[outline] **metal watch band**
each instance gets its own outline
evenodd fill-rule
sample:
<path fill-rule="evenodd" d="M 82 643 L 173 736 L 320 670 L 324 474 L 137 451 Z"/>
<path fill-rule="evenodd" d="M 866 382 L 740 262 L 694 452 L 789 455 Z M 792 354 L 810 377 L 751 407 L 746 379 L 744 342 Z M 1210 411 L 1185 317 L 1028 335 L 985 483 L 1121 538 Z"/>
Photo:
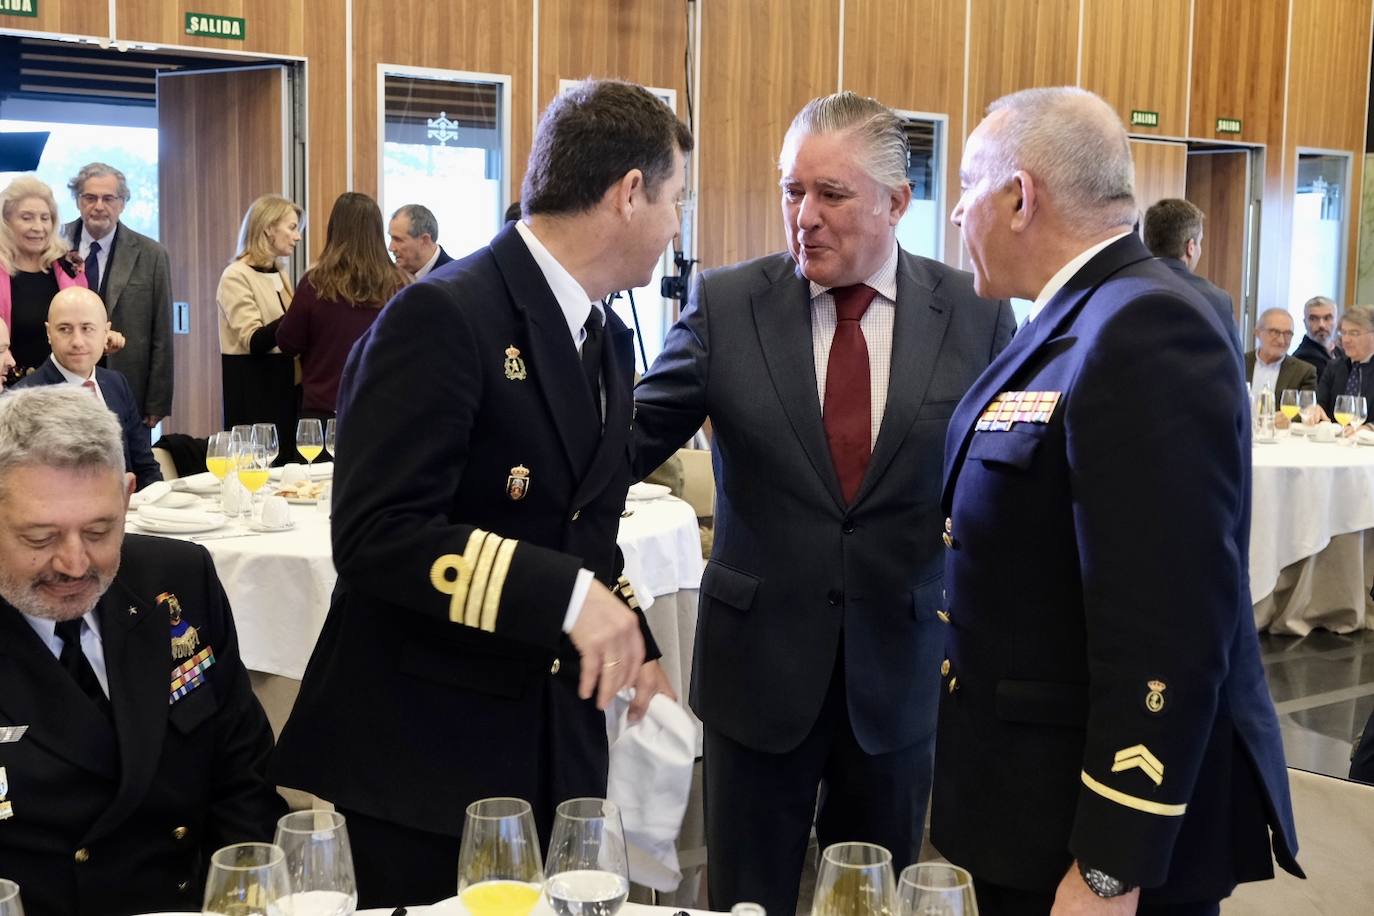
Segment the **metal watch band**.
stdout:
<path fill-rule="evenodd" d="M 1085 883 L 1094 894 L 1103 898 L 1114 898 L 1125 894 L 1134 889 L 1134 885 L 1129 885 L 1121 880 L 1111 876 L 1100 870 L 1088 867 L 1079 862 L 1078 868 Z"/>

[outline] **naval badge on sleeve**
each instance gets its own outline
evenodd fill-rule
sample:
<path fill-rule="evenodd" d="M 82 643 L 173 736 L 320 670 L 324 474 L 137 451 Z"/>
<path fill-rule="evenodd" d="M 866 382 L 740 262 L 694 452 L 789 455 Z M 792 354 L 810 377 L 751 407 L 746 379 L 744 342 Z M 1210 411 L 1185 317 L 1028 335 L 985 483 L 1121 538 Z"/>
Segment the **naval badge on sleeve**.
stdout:
<path fill-rule="evenodd" d="M 523 500 L 527 494 L 530 484 L 530 470 L 522 465 L 512 468 L 507 481 L 507 496 L 513 501 Z"/>
<path fill-rule="evenodd" d="M 509 380 L 525 380 L 527 376 L 527 371 L 523 360 L 520 355 L 520 350 L 512 344 L 505 349 L 506 358 L 504 364 L 505 377 Z"/>
<path fill-rule="evenodd" d="M 157 595 L 156 601 L 159 606 L 166 605 L 168 609 L 171 631 L 171 652 L 174 659 L 190 658 L 194 654 L 199 642 L 199 635 L 196 629 L 182 618 L 182 609 L 176 596 L 168 591 Z"/>

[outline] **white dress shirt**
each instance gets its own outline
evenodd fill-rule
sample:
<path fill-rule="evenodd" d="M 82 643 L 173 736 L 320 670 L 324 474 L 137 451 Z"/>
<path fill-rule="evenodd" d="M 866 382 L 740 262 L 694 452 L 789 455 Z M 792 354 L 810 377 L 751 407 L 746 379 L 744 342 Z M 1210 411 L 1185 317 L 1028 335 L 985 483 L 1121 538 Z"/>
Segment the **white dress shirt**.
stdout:
<path fill-rule="evenodd" d="M 103 643 L 96 614 L 92 611 L 83 616 L 84 625 L 81 629 L 81 649 L 89 662 L 105 695 L 110 696 L 107 670 L 103 650 Z M 57 635 L 55 630 L 57 622 L 51 619 L 32 616 L 20 613 L 56 659 L 60 657 L 64 641 Z"/>
<path fill-rule="evenodd" d="M 57 360 L 55 354 L 50 354 L 50 359 L 69 385 L 83 387 L 88 380 L 94 387 L 95 393 L 102 403 L 106 402 L 93 368 L 89 376 L 84 378 L 71 372 Z"/>
<path fill-rule="evenodd" d="M 79 249 L 79 253 L 83 260 L 89 257 L 90 249 L 94 243 L 100 243 L 100 249 L 97 253 L 97 262 L 101 286 L 105 285 L 106 272 L 109 262 L 109 257 L 118 225 L 117 221 L 107 234 L 100 238 L 91 238 L 82 223 L 81 239 Z"/>
<path fill-rule="evenodd" d="M 430 258 L 414 275 L 416 280 L 422 278 L 431 272 L 434 268 L 438 258 L 441 249 L 437 244 Z"/>
<path fill-rule="evenodd" d="M 1251 389 L 1256 395 L 1266 387 L 1277 396 L 1279 394 L 1278 381 L 1279 372 L 1283 361 L 1283 356 L 1271 363 L 1264 363 L 1257 350 L 1253 374 L 1251 382 Z"/>
<path fill-rule="evenodd" d="M 876 272 L 863 282 L 878 292 L 859 323 L 868 348 L 871 394 L 870 429 L 870 449 L 876 444 L 885 407 L 890 378 L 895 306 L 898 247 L 894 239 L 888 256 Z M 810 282 L 813 354 L 819 404 L 824 408 L 826 379 L 829 355 L 838 321 L 834 298 L 828 288 Z"/>
<path fill-rule="evenodd" d="M 1104 240 L 1090 247 L 1064 265 L 1050 280 L 1035 299 L 1028 314 L 1026 324 L 1032 323 L 1049 301 L 1056 294 L 1094 257 L 1101 251 L 1113 243 L 1129 234 L 1127 230 Z"/>

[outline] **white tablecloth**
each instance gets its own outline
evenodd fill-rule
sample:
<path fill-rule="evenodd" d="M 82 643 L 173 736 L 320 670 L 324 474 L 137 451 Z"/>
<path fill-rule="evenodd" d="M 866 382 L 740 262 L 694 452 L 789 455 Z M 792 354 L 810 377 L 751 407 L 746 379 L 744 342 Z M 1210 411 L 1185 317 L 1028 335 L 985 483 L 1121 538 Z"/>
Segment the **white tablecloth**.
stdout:
<path fill-rule="evenodd" d="M 328 518 L 313 506 L 293 505 L 290 510 L 295 527 L 288 532 L 221 537 L 246 531 L 237 521 L 199 541 L 210 552 L 233 609 L 243 659 L 248 669 L 300 680 L 324 622 L 337 576 L 332 563 Z M 672 645 L 675 657 L 664 661 L 674 687 L 681 695 L 683 674 L 690 671 L 691 633 L 695 623 L 695 594 L 703 569 L 697 524 L 693 509 L 682 501 L 669 497 L 647 502 L 630 502 L 633 514 L 622 520 L 618 541 L 625 557 L 626 571 L 656 634 L 662 629 L 665 657 Z M 691 621 L 678 620 L 678 592 L 690 590 Z M 653 607 L 665 595 L 673 599 Z"/>

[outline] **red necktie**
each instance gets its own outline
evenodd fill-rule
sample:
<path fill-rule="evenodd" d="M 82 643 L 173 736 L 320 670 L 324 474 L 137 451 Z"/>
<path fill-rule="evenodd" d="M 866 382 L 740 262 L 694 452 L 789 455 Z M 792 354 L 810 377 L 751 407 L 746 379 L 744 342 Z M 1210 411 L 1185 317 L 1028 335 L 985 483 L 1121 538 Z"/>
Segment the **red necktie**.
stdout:
<path fill-rule="evenodd" d="M 82 387 L 89 392 L 92 396 L 99 397 L 95 382 L 91 379 L 87 379 L 82 383 Z"/>
<path fill-rule="evenodd" d="M 871 390 L 868 348 L 859 323 L 876 295 L 876 290 L 862 284 L 830 289 L 836 305 L 837 324 L 828 359 L 823 410 L 823 421 L 833 463 L 837 473 L 845 503 L 851 503 L 856 495 L 870 459 L 871 447 Z"/>

